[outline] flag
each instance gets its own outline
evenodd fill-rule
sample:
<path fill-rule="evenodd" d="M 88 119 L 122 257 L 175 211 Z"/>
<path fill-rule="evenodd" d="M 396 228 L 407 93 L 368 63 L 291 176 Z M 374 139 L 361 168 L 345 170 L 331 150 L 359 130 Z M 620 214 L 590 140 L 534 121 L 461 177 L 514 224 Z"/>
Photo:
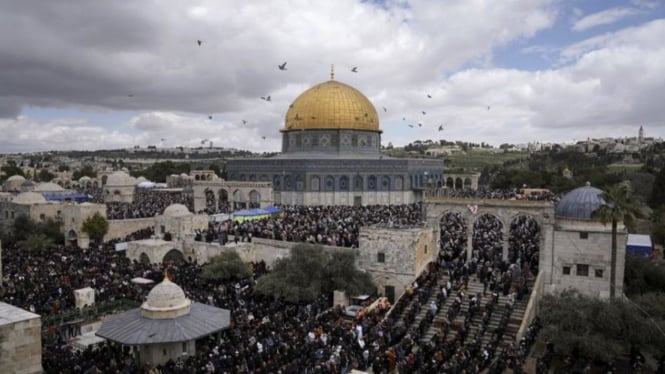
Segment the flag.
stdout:
<path fill-rule="evenodd" d="M 478 209 L 478 205 L 467 204 L 467 208 L 469 209 L 472 214 L 476 214 Z"/>

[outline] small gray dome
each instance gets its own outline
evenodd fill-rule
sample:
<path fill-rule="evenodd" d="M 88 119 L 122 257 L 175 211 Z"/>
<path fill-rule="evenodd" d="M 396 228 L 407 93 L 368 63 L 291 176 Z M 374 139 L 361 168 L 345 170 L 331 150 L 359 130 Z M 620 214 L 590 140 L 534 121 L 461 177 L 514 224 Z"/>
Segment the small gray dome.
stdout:
<path fill-rule="evenodd" d="M 605 201 L 601 198 L 602 190 L 591 186 L 588 182 L 587 185 L 573 190 L 569 192 L 561 199 L 556 208 L 556 216 L 560 218 L 591 220 L 591 213 L 600 207 L 600 206 L 605 204 Z"/>

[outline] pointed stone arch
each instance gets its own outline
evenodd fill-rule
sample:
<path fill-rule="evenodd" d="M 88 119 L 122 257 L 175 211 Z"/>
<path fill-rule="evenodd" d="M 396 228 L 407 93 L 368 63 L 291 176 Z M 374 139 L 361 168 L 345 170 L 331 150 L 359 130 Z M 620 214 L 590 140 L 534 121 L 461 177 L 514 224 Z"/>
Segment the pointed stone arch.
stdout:
<path fill-rule="evenodd" d="M 175 248 L 173 248 L 166 253 L 163 258 L 162 261 L 163 264 L 173 263 L 174 264 L 181 264 L 185 262 L 185 258 L 183 253 L 179 250 Z"/>
<path fill-rule="evenodd" d="M 243 191 L 240 189 L 236 189 L 233 193 L 233 199 L 234 209 L 245 209 L 247 204 L 246 203 L 245 197 Z"/>
<path fill-rule="evenodd" d="M 466 259 L 464 252 L 466 251 L 468 242 L 468 226 L 463 213 L 459 211 L 448 211 L 443 213 L 439 221 L 440 234 L 439 237 L 439 257 L 447 262 L 457 258 Z"/>
<path fill-rule="evenodd" d="M 503 239 L 503 223 L 499 217 L 490 213 L 485 213 L 478 216 L 473 223 L 473 234 L 472 236 L 474 257 L 478 257 L 480 261 L 493 261 L 503 258 L 503 248 L 504 244 Z"/>
<path fill-rule="evenodd" d="M 150 264 L 152 263 L 149 256 L 144 252 L 142 252 L 139 256 L 139 262 L 143 264 Z"/>
<path fill-rule="evenodd" d="M 251 190 L 249 193 L 249 207 L 252 208 L 260 208 L 261 196 L 259 192 L 255 190 Z"/>
<path fill-rule="evenodd" d="M 508 255 L 508 261 L 512 263 L 519 262 L 522 266 L 522 271 L 528 270 L 531 274 L 536 275 L 539 270 L 539 254 L 542 241 L 542 230 L 541 225 L 536 217 L 527 213 L 519 212 L 510 218 L 509 222 Z"/>

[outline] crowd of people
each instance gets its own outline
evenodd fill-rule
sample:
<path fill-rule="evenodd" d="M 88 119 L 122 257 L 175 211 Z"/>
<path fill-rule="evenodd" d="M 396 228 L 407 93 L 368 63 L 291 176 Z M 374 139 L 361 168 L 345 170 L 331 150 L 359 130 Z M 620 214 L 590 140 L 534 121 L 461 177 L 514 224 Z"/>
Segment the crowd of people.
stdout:
<path fill-rule="evenodd" d="M 381 311 L 347 322 L 342 308 L 332 308 L 326 296 L 307 304 L 292 304 L 253 293 L 255 279 L 269 271 L 262 262 L 253 267 L 253 277 L 229 282 L 205 280 L 199 276 L 203 268 L 197 263 L 182 263 L 169 268 L 170 275 L 193 300 L 232 310 L 232 326 L 223 335 L 221 342 L 211 338 L 199 341 L 196 356 L 154 368 L 140 367 L 132 359 L 129 351 L 109 343 L 79 351 L 65 344 L 71 334 L 53 326 L 43 326 L 50 336 L 43 352 L 45 372 L 102 372 L 116 373 L 151 372 L 174 373 L 186 372 L 325 373 L 348 373 L 351 368 L 370 369 L 375 373 L 404 372 L 477 373 L 484 369 L 498 373 L 504 367 L 518 368 L 528 349 L 527 341 L 507 348 L 499 346 L 502 331 L 488 331 L 487 321 L 497 309 L 495 295 L 503 294 L 510 300 L 520 300 L 528 291 L 527 273 L 537 273 L 539 232 L 536 222 L 527 216 L 511 221 L 508 257 L 502 258 L 503 234 L 501 222 L 491 216 L 480 216 L 473 225 L 471 261 L 467 261 L 467 224 L 460 213 L 447 213 L 441 221 L 441 245 L 438 260 L 415 281 L 413 286 L 387 316 Z M 147 289 L 131 283 L 130 279 L 137 276 L 159 281 L 164 277 L 163 267 L 128 260 L 108 243 L 91 251 L 61 246 L 30 253 L 20 253 L 18 248 L 6 248 L 1 294 L 2 300 L 45 316 L 57 316 L 74 308 L 73 290 L 89 286 L 93 288 L 98 303 L 122 299 L 142 301 Z M 284 215 L 263 220 L 212 226 L 206 237 L 217 237 L 221 230 L 244 241 L 256 237 L 358 248 L 359 227 L 379 223 L 391 227 L 411 227 L 422 224 L 422 210 L 419 204 L 404 205 L 355 207 L 339 206 L 283 206 Z M 109 219 L 148 217 L 160 214 L 172 203 L 183 203 L 193 209 L 191 202 L 183 201 L 182 194 L 137 189 L 134 204 L 108 203 Z M 464 314 L 462 328 L 446 323 L 430 341 L 424 338 L 439 310 L 446 310 L 448 322 Z M 484 295 L 465 295 L 465 287 L 471 277 L 479 280 L 493 297 L 483 304 Z M 154 233 L 147 230 L 133 234 L 128 240 L 148 237 Z M 482 325 L 472 336 L 467 334 L 471 322 Z M 504 307 L 500 322 L 505 323 L 511 314 Z M 426 316 L 416 323 L 416 316 L 426 307 Z M 485 333 L 493 335 L 487 344 L 482 342 Z M 445 278 L 445 286 L 440 292 L 436 285 Z M 489 194 L 497 199 L 511 194 Z"/>
<path fill-rule="evenodd" d="M 422 213 L 420 204 L 406 204 L 402 205 L 343 206 L 282 206 L 283 213 L 279 216 L 254 221 L 236 222 L 229 225 L 228 230 L 237 238 L 247 240 L 253 237 L 287 241 L 315 243 L 325 245 L 358 248 L 360 227 L 378 224 L 383 224 L 393 227 L 411 227 L 422 224 Z"/>
<path fill-rule="evenodd" d="M 435 285 L 444 277 L 448 277 L 448 297 L 455 300 L 449 310 L 448 318 L 453 319 L 460 313 L 460 305 L 470 301 L 463 293 L 464 285 L 473 274 L 458 257 L 447 266 L 435 263 L 415 281 L 414 286 L 387 317 L 381 310 L 349 322 L 341 308 L 332 308 L 327 296 L 307 304 L 294 304 L 253 293 L 254 280 L 269 271 L 263 263 L 253 264 L 253 277 L 234 281 L 213 281 L 199 277 L 203 267 L 196 263 L 176 263 L 168 269 L 169 276 L 184 289 L 189 299 L 232 310 L 231 329 L 224 331 L 221 341 L 210 338 L 199 342 L 196 356 L 152 368 L 141 366 L 134 362 L 128 350 L 107 343 L 80 351 L 73 349 L 65 343 L 71 336 L 52 326 L 44 326 L 45 333 L 55 335 L 43 349 L 43 364 L 46 372 L 83 372 L 123 373 L 146 372 L 177 373 L 191 372 L 204 373 L 229 372 L 280 373 L 347 373 L 351 368 L 370 369 L 375 373 L 387 373 L 397 368 L 402 372 L 451 372 L 462 369 L 472 373 L 491 366 L 499 349 L 495 338 L 491 347 L 479 344 L 480 336 L 469 337 L 466 345 L 465 338 L 444 339 L 451 329 L 443 331 L 429 342 L 423 338 L 438 308 L 443 309 L 446 298 L 437 293 Z M 158 281 L 164 278 L 163 267 L 128 260 L 109 243 L 100 248 L 89 250 L 61 247 L 26 255 L 10 247 L 6 252 L 2 299 L 45 316 L 58 315 L 74 306 L 73 289 L 89 286 L 95 288 L 97 303 L 124 298 L 140 301 L 146 296 L 146 289 L 129 282 L 132 277 L 142 277 Z M 428 316 L 419 323 L 415 323 L 415 315 L 423 308 L 429 308 L 429 301 L 436 292 L 437 308 L 428 310 Z M 472 319 L 480 315 L 480 300 L 476 299 L 474 308 L 479 314 L 467 313 Z M 134 234 L 133 239 L 153 234 L 148 231 Z"/>
<path fill-rule="evenodd" d="M 534 192 L 525 193 L 524 191 L 495 189 L 482 188 L 474 189 L 452 189 L 446 188 L 444 189 L 440 189 L 430 192 L 434 196 L 456 198 L 490 199 L 509 200 L 520 200 L 543 201 L 551 201 L 555 203 L 561 199 L 561 194 L 554 193 L 546 190 L 541 190 Z"/>
<path fill-rule="evenodd" d="M 107 202 L 107 219 L 125 219 L 154 217 L 156 215 L 162 214 L 166 208 L 172 204 L 184 204 L 190 211 L 194 211 L 193 202 L 193 198 L 191 195 L 183 194 L 179 191 L 167 191 L 144 188 L 136 188 L 133 201 L 131 203 L 123 202 Z"/>

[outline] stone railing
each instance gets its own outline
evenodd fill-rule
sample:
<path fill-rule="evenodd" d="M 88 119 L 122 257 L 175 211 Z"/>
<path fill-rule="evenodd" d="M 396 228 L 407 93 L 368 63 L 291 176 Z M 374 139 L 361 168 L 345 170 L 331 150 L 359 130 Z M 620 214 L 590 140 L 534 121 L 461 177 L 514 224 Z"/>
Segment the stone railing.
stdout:
<path fill-rule="evenodd" d="M 534 319 L 538 313 L 538 305 L 539 301 L 543 294 L 544 286 L 544 272 L 541 271 L 538 275 L 535 282 L 533 286 L 532 292 L 530 294 L 529 301 L 526 307 L 522 321 L 520 326 L 517 332 L 515 341 L 519 342 L 526 332 L 529 326 Z"/>

